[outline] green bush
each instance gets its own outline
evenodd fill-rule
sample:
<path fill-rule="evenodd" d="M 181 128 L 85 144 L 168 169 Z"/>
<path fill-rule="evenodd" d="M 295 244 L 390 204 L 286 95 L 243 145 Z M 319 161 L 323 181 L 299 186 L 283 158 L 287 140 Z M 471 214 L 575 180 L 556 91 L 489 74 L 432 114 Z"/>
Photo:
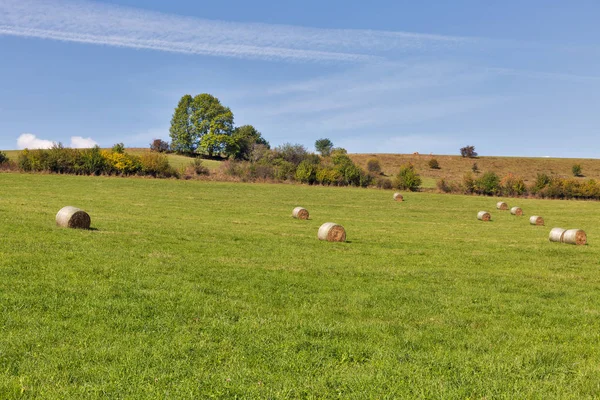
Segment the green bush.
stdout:
<path fill-rule="evenodd" d="M 379 160 L 374 158 L 372 158 L 367 161 L 367 170 L 372 173 L 377 174 L 381 173 L 381 166 Z"/>
<path fill-rule="evenodd" d="M 572 167 L 572 172 L 575 177 L 579 177 L 582 176 L 582 168 L 580 164 L 574 164 Z"/>
<path fill-rule="evenodd" d="M 422 181 L 420 177 L 416 171 L 413 165 L 409 163 L 401 166 L 399 171 L 394 180 L 394 187 L 401 190 L 405 190 L 416 191 L 421 187 Z"/>
<path fill-rule="evenodd" d="M 430 169 L 440 169 L 439 162 L 434 158 L 433 158 L 428 161 L 428 166 L 429 164 Z"/>
<path fill-rule="evenodd" d="M 0 164 L 8 163 L 9 159 L 5 153 L 1 151 L 0 152 Z"/>
<path fill-rule="evenodd" d="M 496 173 L 492 172 L 486 172 L 481 178 L 475 180 L 474 187 L 475 192 L 479 194 L 488 195 L 498 195 L 501 191 L 500 179 Z"/>
<path fill-rule="evenodd" d="M 140 156 L 141 171 L 144 175 L 148 175 L 161 178 L 167 178 L 177 176 L 177 172 L 173 169 L 169 163 L 167 156 L 161 153 L 149 152 L 150 153 L 145 153 Z M 201 170 L 201 164 L 197 167 L 195 166 L 196 171 Z"/>
<path fill-rule="evenodd" d="M 326 167 L 322 167 L 317 170 L 316 179 L 317 183 L 324 185 L 339 185 L 342 177 L 339 171 L 332 167 L 328 166 Z"/>
<path fill-rule="evenodd" d="M 308 160 L 303 160 L 298 166 L 296 170 L 295 177 L 296 181 L 303 183 L 311 184 L 315 183 L 316 179 L 317 167 Z"/>
<path fill-rule="evenodd" d="M 516 176 L 510 173 L 503 177 L 500 183 L 501 189 L 501 193 L 506 196 L 518 196 L 523 195 L 526 191 L 526 186 L 523 178 Z"/>

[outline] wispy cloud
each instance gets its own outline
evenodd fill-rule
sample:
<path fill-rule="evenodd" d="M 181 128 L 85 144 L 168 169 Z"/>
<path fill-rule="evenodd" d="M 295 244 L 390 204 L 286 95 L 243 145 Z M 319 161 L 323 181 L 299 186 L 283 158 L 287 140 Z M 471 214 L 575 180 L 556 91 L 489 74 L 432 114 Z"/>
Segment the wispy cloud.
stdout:
<path fill-rule="evenodd" d="M 265 59 L 307 61 L 361 62 L 382 59 L 387 52 L 435 49 L 458 46 L 476 41 L 472 38 L 402 32 L 348 29 L 320 29 L 294 26 L 251 23 L 238 23 L 178 16 L 86 1 L 44 0 L 3 0 L 0 4 L 0 34 L 75 42 L 202 55 Z"/>

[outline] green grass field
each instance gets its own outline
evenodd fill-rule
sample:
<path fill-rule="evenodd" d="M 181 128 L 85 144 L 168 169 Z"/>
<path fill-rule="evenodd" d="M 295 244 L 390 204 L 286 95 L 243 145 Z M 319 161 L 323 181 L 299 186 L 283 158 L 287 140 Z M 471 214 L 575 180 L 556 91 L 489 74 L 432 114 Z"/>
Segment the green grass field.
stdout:
<path fill-rule="evenodd" d="M 80 399 L 85 398 L 161 399 L 170 398 L 314 399 L 477 398 L 600 398 L 600 209 L 597 202 L 507 199 L 509 205 L 521 205 L 526 215 L 543 215 L 546 227 L 529 226 L 527 218 L 495 210 L 496 198 L 407 193 L 403 204 L 392 201 L 392 192 L 366 189 L 227 183 L 193 181 L 17 174 L 0 173 L 0 398 Z M 75 205 L 91 213 L 93 231 L 58 229 L 53 217 L 65 205 Z M 585 229 L 589 245 L 580 247 L 548 242 L 548 231 L 554 226 Z M 329 243 L 316 240 L 318 226 L 330 220 L 346 227 L 348 243 Z M 301 221 L 290 218 L 293 207 L 301 205 L 311 212 L 311 220 Z M 480 209 L 493 213 L 489 224 L 475 219 Z"/>

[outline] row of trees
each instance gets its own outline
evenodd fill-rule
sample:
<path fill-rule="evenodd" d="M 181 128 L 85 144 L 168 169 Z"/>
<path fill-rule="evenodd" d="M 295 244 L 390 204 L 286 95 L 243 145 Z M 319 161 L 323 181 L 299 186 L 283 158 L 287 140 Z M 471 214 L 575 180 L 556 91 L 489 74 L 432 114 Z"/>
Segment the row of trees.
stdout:
<path fill-rule="evenodd" d="M 15 166 L 20 170 L 26 172 L 44 172 L 64 174 L 91 175 L 118 175 L 122 176 L 139 175 L 145 175 L 164 178 L 177 176 L 178 172 L 171 167 L 166 155 L 150 152 L 139 155 L 125 153 L 124 147 L 121 143 L 116 145 L 110 150 L 102 150 L 98 146 L 88 149 L 78 149 L 66 148 L 59 144 L 54 145 L 51 149 L 29 150 L 25 149 L 19 155 Z"/>
<path fill-rule="evenodd" d="M 440 191 L 447 193 L 478 194 L 478 195 L 515 197 L 520 196 L 532 196 L 541 198 L 564 199 L 600 199 L 600 183 L 592 179 L 583 181 L 571 178 L 552 177 L 545 174 L 537 174 L 535 181 L 528 186 L 523 178 L 510 173 L 501 178 L 495 172 L 489 171 L 484 173 L 476 179 L 472 173 L 466 173 L 460 182 L 451 182 L 444 179 L 437 180 L 437 186 Z"/>
<path fill-rule="evenodd" d="M 222 105 L 219 99 L 207 93 L 203 93 L 193 97 L 187 93 L 181 98 L 172 117 L 170 131 L 171 142 L 170 147 L 172 151 L 184 154 L 202 154 L 210 157 L 221 156 L 228 158 L 249 160 L 252 145 L 259 144 L 269 147 L 269 143 L 262 137 L 261 133 L 251 125 L 246 125 L 239 127 L 234 127 L 234 115 L 230 108 Z"/>

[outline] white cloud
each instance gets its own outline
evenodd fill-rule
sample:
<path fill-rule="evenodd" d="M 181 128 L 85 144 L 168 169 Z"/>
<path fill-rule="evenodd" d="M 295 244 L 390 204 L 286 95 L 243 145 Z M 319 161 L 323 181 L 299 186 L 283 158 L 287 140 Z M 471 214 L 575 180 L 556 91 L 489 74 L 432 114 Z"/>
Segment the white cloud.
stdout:
<path fill-rule="evenodd" d="M 351 29 L 322 29 L 293 26 L 250 23 L 238 23 L 178 16 L 94 2 L 69 0 L 3 0 L 0 4 L 0 34 L 94 44 L 192 54 L 265 59 L 312 61 L 359 62 L 375 60 L 390 52 L 446 48 L 475 42 L 476 39 L 460 37 L 400 32 Z"/>
<path fill-rule="evenodd" d="M 54 142 L 47 140 L 37 138 L 35 134 L 25 133 L 18 137 L 17 141 L 17 145 L 18 149 L 46 149 L 51 148 L 54 144 Z"/>
<path fill-rule="evenodd" d="M 90 137 L 86 138 L 84 138 L 80 136 L 74 136 L 72 137 L 71 138 L 71 143 L 70 147 L 73 148 L 91 148 L 99 144 Z"/>
<path fill-rule="evenodd" d="M 50 140 L 40 139 L 36 135 L 29 133 L 22 133 L 17 139 L 17 149 L 48 149 L 52 147 L 56 142 Z M 74 148 L 90 148 L 99 144 L 90 137 L 86 138 L 79 136 L 73 136 L 69 147 Z"/>

